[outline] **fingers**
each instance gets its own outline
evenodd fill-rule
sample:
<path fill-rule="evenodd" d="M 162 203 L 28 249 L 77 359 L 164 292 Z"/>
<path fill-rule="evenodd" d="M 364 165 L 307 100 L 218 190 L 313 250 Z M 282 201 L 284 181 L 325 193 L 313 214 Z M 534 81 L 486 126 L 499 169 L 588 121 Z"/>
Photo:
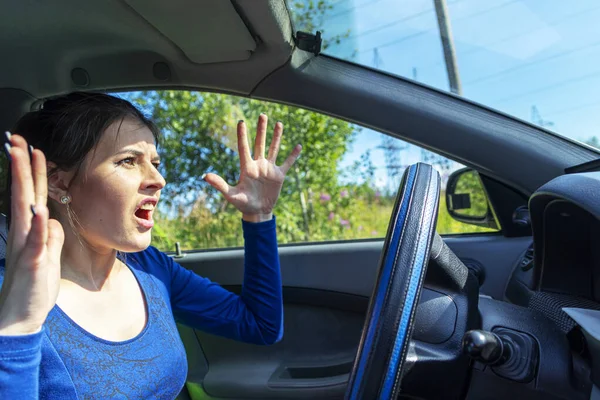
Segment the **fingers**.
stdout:
<path fill-rule="evenodd" d="M 270 145 L 268 154 L 267 159 L 271 162 L 275 164 L 278 154 L 280 146 L 282 134 L 283 134 L 283 125 L 281 122 L 277 122 L 275 126 L 273 137 Z"/>
<path fill-rule="evenodd" d="M 264 158 L 265 149 L 266 143 L 266 136 L 268 121 L 268 117 L 264 114 L 260 114 L 257 125 L 257 133 L 255 142 L 255 146 L 253 155 L 255 160 L 259 159 Z"/>
<path fill-rule="evenodd" d="M 299 144 L 294 147 L 294 148 L 290 154 L 281 166 L 282 167 L 280 167 L 285 175 L 288 171 L 298 158 L 301 152 L 302 148 L 303 147 Z"/>
<path fill-rule="evenodd" d="M 52 219 L 48 220 L 47 227 L 48 236 L 47 243 L 47 247 L 49 260 L 52 264 L 56 265 L 60 265 L 60 259 L 64 241 L 64 231 L 61 224 L 56 220 Z"/>
<path fill-rule="evenodd" d="M 46 160 L 44 154 L 39 150 L 33 150 L 32 156 L 33 178 L 34 182 L 35 198 L 35 204 L 43 205 L 47 205 L 48 187 L 47 168 L 46 164 Z"/>
<path fill-rule="evenodd" d="M 204 175 L 203 179 L 213 187 L 227 197 L 228 193 L 229 193 L 230 187 L 221 177 L 215 174 L 211 173 Z"/>
<path fill-rule="evenodd" d="M 12 147 L 16 147 L 21 149 L 26 155 L 26 156 L 28 164 L 29 166 L 31 161 L 30 154 L 30 149 L 28 144 L 26 140 L 21 136 L 16 134 L 11 134 L 10 137 L 9 143 Z"/>
<path fill-rule="evenodd" d="M 12 220 L 11 224 L 14 229 L 13 244 L 17 248 L 21 247 L 25 244 L 31 224 L 31 205 L 35 203 L 35 199 L 34 184 L 30 162 L 29 153 L 26 141 L 21 137 L 13 134 L 10 141 L 12 145 L 9 152 L 11 161 L 11 216 Z"/>
<path fill-rule="evenodd" d="M 48 239 L 48 220 L 49 212 L 47 206 L 39 204 L 35 206 L 34 210 L 29 211 L 28 216 L 32 211 L 36 211 L 31 218 L 31 229 L 27 238 L 26 246 L 32 251 L 35 256 L 40 256 L 43 252 L 46 246 Z"/>
<path fill-rule="evenodd" d="M 243 120 L 238 122 L 237 131 L 238 147 L 238 151 L 240 159 L 240 164 L 243 169 L 251 159 L 247 137 L 246 126 Z"/>

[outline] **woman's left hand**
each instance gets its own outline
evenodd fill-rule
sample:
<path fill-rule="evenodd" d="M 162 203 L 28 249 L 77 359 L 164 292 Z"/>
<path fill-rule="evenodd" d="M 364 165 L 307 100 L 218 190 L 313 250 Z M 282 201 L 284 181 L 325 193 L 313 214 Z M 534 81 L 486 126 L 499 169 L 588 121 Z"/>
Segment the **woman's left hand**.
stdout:
<path fill-rule="evenodd" d="M 230 186 L 218 175 L 209 173 L 203 179 L 224 195 L 227 200 L 243 214 L 243 219 L 250 222 L 259 222 L 272 219 L 272 211 L 278 198 L 287 172 L 298 158 L 302 149 L 301 145 L 297 144 L 281 166 L 276 166 L 276 161 L 283 131 L 283 126 L 281 122 L 276 123 L 272 139 L 267 156 L 265 159 L 266 134 L 268 117 L 261 113 L 257 126 L 257 132 L 254 149 L 254 159 L 250 153 L 245 122 L 239 121 L 237 128 L 238 147 L 240 159 L 240 166 L 241 170 L 239 182 L 236 186 Z"/>

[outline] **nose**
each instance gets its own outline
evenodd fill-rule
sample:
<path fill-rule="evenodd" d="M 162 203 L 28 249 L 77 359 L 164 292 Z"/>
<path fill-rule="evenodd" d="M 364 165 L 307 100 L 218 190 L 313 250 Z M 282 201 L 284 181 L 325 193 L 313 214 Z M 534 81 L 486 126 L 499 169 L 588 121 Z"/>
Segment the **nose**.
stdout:
<path fill-rule="evenodd" d="M 147 171 L 146 178 L 144 182 L 143 189 L 149 189 L 160 190 L 164 188 L 167 183 L 162 175 L 154 165 L 150 165 Z"/>

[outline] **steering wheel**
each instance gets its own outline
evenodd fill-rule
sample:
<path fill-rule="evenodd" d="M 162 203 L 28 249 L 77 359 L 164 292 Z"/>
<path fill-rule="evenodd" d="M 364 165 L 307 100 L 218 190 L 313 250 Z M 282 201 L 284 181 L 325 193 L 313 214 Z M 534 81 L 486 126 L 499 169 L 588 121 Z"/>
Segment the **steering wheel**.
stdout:
<path fill-rule="evenodd" d="M 404 173 L 384 244 L 379 270 L 374 290 L 370 300 L 367 316 L 358 351 L 350 377 L 345 398 L 349 400 L 360 399 L 392 399 L 398 396 L 410 340 L 413 330 L 416 311 L 434 239 L 440 193 L 440 178 L 438 172 L 428 164 L 419 163 L 409 167 Z"/>

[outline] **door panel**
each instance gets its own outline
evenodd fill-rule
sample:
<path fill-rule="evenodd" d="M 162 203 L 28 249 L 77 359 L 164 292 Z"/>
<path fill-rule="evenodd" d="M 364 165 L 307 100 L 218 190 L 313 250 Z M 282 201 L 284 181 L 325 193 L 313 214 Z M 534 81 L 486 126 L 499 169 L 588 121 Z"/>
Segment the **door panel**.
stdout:
<path fill-rule="evenodd" d="M 299 287 L 332 291 L 369 297 L 375 281 L 377 267 L 383 244 L 380 240 L 316 244 L 304 244 L 284 246 L 280 247 L 283 287 Z M 474 261 L 483 267 L 485 278 L 481 289 L 482 293 L 498 299 L 502 299 L 504 290 L 512 268 L 531 242 L 531 237 L 509 238 L 494 234 L 484 235 L 462 235 L 444 237 L 446 244 L 464 261 Z M 235 286 L 241 284 L 243 276 L 243 249 L 188 253 L 182 258 L 176 259 L 180 264 L 224 286 Z"/>
<path fill-rule="evenodd" d="M 284 320 L 285 339 L 273 346 L 249 345 L 198 332 L 198 339 L 202 346 L 210 367 L 204 379 L 204 390 L 215 397 L 231 398 L 243 393 L 248 398 L 323 398 L 343 394 L 362 329 L 363 314 L 320 307 L 291 304 L 286 304 Z"/>
<path fill-rule="evenodd" d="M 376 278 L 376 272 L 383 241 L 351 242 L 281 246 L 280 254 L 284 291 L 284 337 L 281 342 L 271 346 L 249 345 L 180 327 L 181 334 L 188 353 L 189 373 L 187 386 L 192 399 L 253 399 L 282 398 L 299 399 L 342 398 L 359 341 L 369 297 Z M 484 271 L 483 293 L 501 299 L 505 285 L 513 266 L 530 242 L 530 238 L 505 238 L 499 235 L 467 235 L 444 238 L 455 253 L 466 261 L 480 264 Z M 235 292 L 240 291 L 243 274 L 243 250 L 189 253 L 176 260 L 181 264 Z M 427 336 L 427 327 L 451 316 L 453 304 L 450 299 L 432 290 L 424 290 L 417 314 L 415 336 L 424 341 L 439 340 Z M 433 315 L 425 309 L 432 301 L 448 303 L 442 315 Z"/>

